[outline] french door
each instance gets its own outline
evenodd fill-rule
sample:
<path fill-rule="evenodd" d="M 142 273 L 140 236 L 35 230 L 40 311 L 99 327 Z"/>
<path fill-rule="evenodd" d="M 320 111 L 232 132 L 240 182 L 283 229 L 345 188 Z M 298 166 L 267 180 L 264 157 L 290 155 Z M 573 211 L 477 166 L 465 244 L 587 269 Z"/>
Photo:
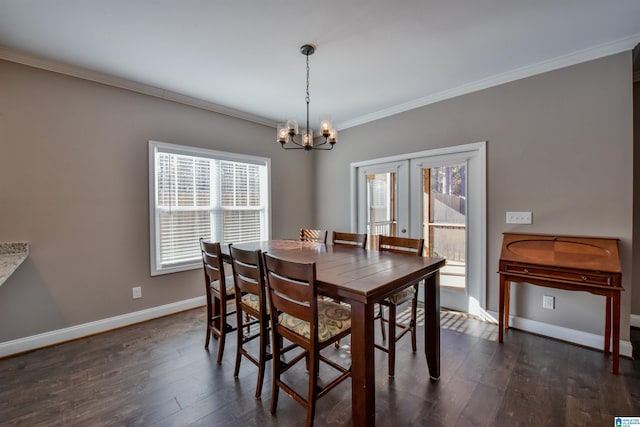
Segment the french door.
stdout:
<path fill-rule="evenodd" d="M 452 152 L 439 152 L 418 158 L 411 159 L 411 224 L 416 233 L 425 239 L 425 255 L 445 258 L 447 262 L 440 274 L 441 294 L 441 306 L 480 315 L 485 305 L 486 260 L 485 241 L 485 207 L 484 150 L 479 150 L 474 147 L 463 146 Z"/>
<path fill-rule="evenodd" d="M 369 235 L 370 247 L 376 247 L 376 235 L 384 234 L 425 239 L 424 255 L 446 258 L 447 264 L 440 272 L 441 294 L 441 306 L 480 315 L 484 312 L 486 290 L 485 219 L 485 143 L 471 144 L 352 164 L 352 190 L 356 195 L 352 213 L 352 229 Z"/>

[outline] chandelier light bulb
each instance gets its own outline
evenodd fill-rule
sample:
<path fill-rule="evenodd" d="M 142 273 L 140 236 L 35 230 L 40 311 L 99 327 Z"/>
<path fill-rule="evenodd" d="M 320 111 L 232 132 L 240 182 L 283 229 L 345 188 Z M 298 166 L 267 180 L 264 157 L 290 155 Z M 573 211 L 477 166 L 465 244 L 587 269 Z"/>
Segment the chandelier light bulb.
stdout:
<path fill-rule="evenodd" d="M 286 122 L 286 125 L 288 129 L 288 133 L 293 136 L 293 135 L 297 135 L 299 133 L 299 129 L 298 124 L 296 120 L 291 119 Z"/>
<path fill-rule="evenodd" d="M 321 121 L 320 127 L 320 131 L 323 137 L 327 138 L 330 134 L 332 129 L 330 121 L 325 119 Z"/>
<path fill-rule="evenodd" d="M 313 145 L 313 129 L 305 129 L 303 135 L 303 144 L 305 147 L 306 150 L 308 146 L 310 149 Z"/>
<path fill-rule="evenodd" d="M 335 129 L 331 129 L 330 133 L 328 137 L 328 140 L 331 145 L 335 144 L 337 141 L 338 135 L 338 131 Z"/>
<path fill-rule="evenodd" d="M 277 138 L 278 142 L 282 143 L 286 143 L 289 135 L 289 131 L 288 127 L 284 124 L 278 124 L 277 131 Z"/>

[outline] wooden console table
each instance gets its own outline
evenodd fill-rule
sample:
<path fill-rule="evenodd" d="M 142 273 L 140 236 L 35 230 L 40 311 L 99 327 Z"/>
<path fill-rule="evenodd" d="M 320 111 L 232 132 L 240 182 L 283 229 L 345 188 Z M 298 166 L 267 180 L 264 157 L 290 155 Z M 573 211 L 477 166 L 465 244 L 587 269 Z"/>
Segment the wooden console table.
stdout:
<path fill-rule="evenodd" d="M 612 372 L 617 375 L 619 367 L 620 311 L 621 273 L 618 246 L 618 239 L 544 235 L 534 234 L 504 233 L 502 248 L 499 264 L 500 284 L 499 311 L 499 342 L 503 342 L 503 332 L 509 325 L 510 282 L 522 282 L 547 287 L 567 290 L 582 291 L 606 297 L 604 344 L 604 354 L 610 354 L 611 332 L 613 332 L 613 355 Z"/>

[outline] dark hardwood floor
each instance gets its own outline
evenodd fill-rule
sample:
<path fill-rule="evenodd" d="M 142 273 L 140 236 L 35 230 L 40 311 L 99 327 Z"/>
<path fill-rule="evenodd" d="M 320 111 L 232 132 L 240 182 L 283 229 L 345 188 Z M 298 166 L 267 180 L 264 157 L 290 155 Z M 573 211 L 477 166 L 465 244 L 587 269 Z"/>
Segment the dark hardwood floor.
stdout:
<path fill-rule="evenodd" d="M 280 392 L 277 415 L 272 417 L 269 412 L 271 384 L 269 370 L 261 399 L 254 399 L 256 367 L 244 360 L 239 379 L 232 378 L 236 340 L 228 340 L 222 366 L 215 363 L 217 341 L 213 340 L 209 353 L 204 350 L 204 309 L 197 309 L 18 356 L 0 360 L 0 425 L 57 426 L 296 426 L 304 424 L 305 410 L 285 394 Z M 422 341 L 415 355 L 410 352 L 410 339 L 399 341 L 395 380 L 387 377 L 386 354 L 377 351 L 374 355 L 378 372 L 376 394 L 377 426 L 427 425 L 432 426 L 613 426 L 613 416 L 640 416 L 640 363 L 622 358 L 619 377 L 610 374 L 610 360 L 600 352 L 514 330 L 507 331 L 503 345 L 497 344 L 497 326 L 457 313 L 443 312 L 441 345 L 442 377 L 438 382 L 429 381 Z M 350 381 L 346 381 L 319 401 L 316 416 L 317 426 L 343 426 L 351 424 Z M 348 352 L 329 348 L 328 353 L 348 363 Z M 306 380 L 304 370 L 290 373 L 299 377 L 303 387 Z"/>

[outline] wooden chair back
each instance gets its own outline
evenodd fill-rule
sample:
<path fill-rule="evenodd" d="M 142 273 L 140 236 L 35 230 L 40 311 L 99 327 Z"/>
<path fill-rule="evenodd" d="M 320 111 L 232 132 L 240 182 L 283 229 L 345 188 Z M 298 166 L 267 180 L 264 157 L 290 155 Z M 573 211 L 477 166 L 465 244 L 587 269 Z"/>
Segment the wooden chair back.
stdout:
<path fill-rule="evenodd" d="M 412 254 L 422 256 L 424 248 L 424 239 L 398 237 L 392 236 L 380 235 L 378 238 L 378 251 L 386 251 L 404 254 Z"/>
<path fill-rule="evenodd" d="M 266 307 L 266 290 L 264 276 L 264 271 L 261 250 L 245 250 L 229 245 L 229 249 L 236 293 L 237 301 L 242 295 L 247 293 L 259 296 L 261 309 Z"/>
<path fill-rule="evenodd" d="M 300 231 L 299 237 L 301 241 L 306 241 L 324 243 L 326 244 L 328 232 L 327 230 L 321 230 L 307 229 L 301 228 Z"/>
<path fill-rule="evenodd" d="M 272 323 L 278 320 L 273 318 L 279 313 L 285 313 L 310 323 L 311 337 L 318 336 L 315 332 L 317 313 L 317 291 L 315 283 L 316 279 L 316 270 L 315 263 L 300 263 L 289 261 L 265 254 L 265 266 L 272 318 Z"/>
<path fill-rule="evenodd" d="M 342 246 L 366 248 L 367 238 L 367 234 L 363 234 L 343 232 L 332 231 L 332 244 L 335 245 Z"/>
<path fill-rule="evenodd" d="M 210 288 L 212 283 L 218 281 L 220 284 L 219 288 L 221 294 L 225 294 L 225 276 L 223 260 L 222 261 L 221 247 L 219 242 L 208 242 L 201 238 L 200 240 L 205 278 L 205 283 L 207 287 L 207 291 Z"/>

